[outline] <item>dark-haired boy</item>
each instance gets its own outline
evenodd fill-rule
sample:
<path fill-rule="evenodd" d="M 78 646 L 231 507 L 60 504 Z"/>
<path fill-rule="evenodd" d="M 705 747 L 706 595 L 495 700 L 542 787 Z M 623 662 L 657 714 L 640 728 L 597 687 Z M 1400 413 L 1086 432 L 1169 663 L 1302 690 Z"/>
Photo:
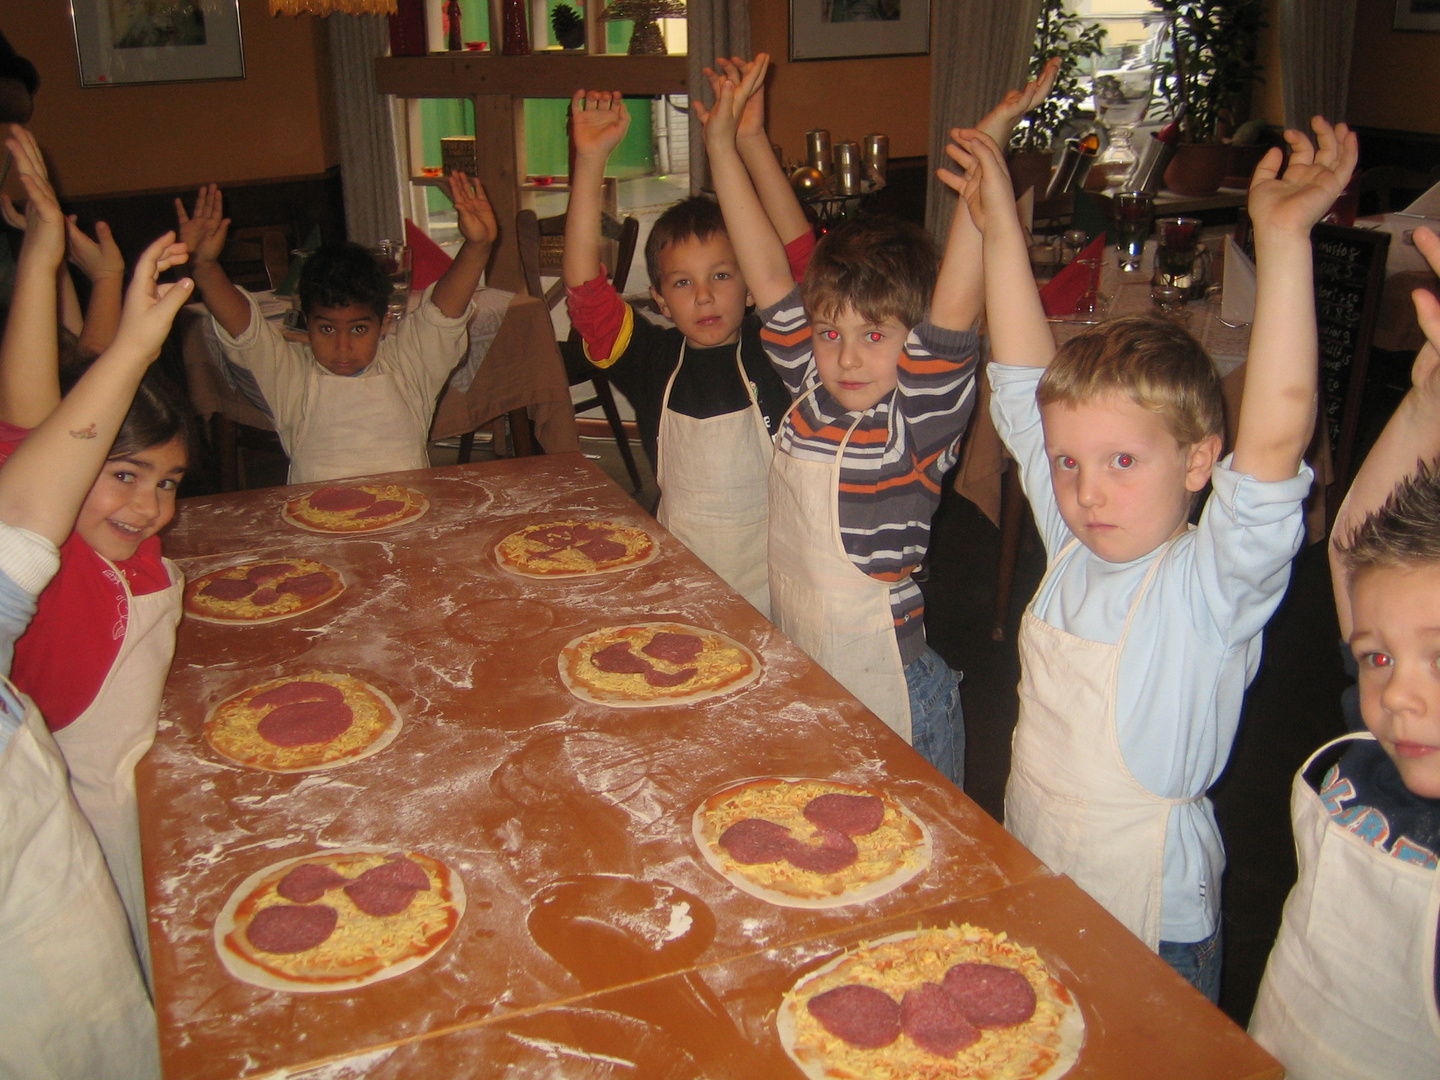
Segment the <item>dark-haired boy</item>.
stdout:
<path fill-rule="evenodd" d="M 424 293 L 420 303 L 389 335 L 382 333 L 392 284 L 375 256 L 357 244 L 327 245 L 307 260 L 299 286 L 300 301 L 307 318 L 308 343 L 291 342 L 261 315 L 254 298 L 234 285 L 218 262 L 230 221 L 223 216 L 221 191 L 212 184 L 200 190 L 192 215 L 176 200 L 182 240 L 190 247 L 194 280 L 215 322 L 227 359 L 254 374 L 290 461 L 288 482 L 294 484 L 428 467 L 426 444 L 437 395 L 466 350 L 471 301 L 497 233 L 494 215 L 480 183 L 459 172 L 450 174 L 449 185 L 464 243 L 444 275 Z"/>
<path fill-rule="evenodd" d="M 628 129 L 629 117 L 619 93 L 578 91 L 572 100 L 571 127 L 576 159 L 567 219 L 563 271 L 571 320 L 585 342 L 585 354 L 629 398 L 662 495 L 656 518 L 762 613 L 769 614 L 767 571 L 767 477 L 776 433 L 790 397 L 760 345 L 758 320 L 745 312 L 751 300 L 716 201 L 697 195 L 671 206 L 656 222 L 644 248 L 653 300 L 674 327 L 653 325 L 619 297 L 600 264 L 601 193 L 606 161 Z M 812 230 L 772 152 L 763 124 L 763 102 L 757 95 L 745 112 L 737 141 L 767 213 L 785 244 L 793 274 L 800 276 L 815 244 Z M 748 63 L 720 60 L 719 67 L 735 74 Z"/>

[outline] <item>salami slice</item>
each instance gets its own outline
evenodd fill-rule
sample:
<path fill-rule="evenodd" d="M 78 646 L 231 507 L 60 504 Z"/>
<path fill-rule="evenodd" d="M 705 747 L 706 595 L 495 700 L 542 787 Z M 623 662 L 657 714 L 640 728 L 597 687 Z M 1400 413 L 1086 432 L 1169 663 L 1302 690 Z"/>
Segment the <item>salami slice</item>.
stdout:
<path fill-rule="evenodd" d="M 574 543 L 573 527 L 561 525 L 557 525 L 529 534 L 529 539 L 549 549 L 553 552 L 570 548 Z"/>
<path fill-rule="evenodd" d="M 836 831 L 822 828 L 819 833 L 821 843 L 817 846 L 794 839 L 785 855 L 786 860 L 799 869 L 825 874 L 838 872 L 854 864 L 858 858 L 858 849 L 849 836 Z"/>
<path fill-rule="evenodd" d="M 268 607 L 279 599 L 280 593 L 276 588 L 267 586 L 256 590 L 250 597 L 251 603 L 259 607 Z"/>
<path fill-rule="evenodd" d="M 431 887 L 429 879 L 422 868 L 411 860 L 402 855 L 392 856 L 388 862 L 367 871 L 359 877 L 356 881 L 373 881 L 387 883 L 420 891 L 428 891 Z"/>
<path fill-rule="evenodd" d="M 312 863 L 303 863 L 288 873 L 277 885 L 276 891 L 282 898 L 307 905 L 321 898 L 328 889 L 345 883 L 346 879 L 331 867 Z"/>
<path fill-rule="evenodd" d="M 282 684 L 252 697 L 249 702 L 250 706 L 257 709 L 278 706 L 303 701 L 325 701 L 340 702 L 344 700 L 342 691 L 332 684 L 314 681 L 299 680 Z"/>
<path fill-rule="evenodd" d="M 289 579 L 281 584 L 279 591 L 307 598 L 322 596 L 332 588 L 332 582 L 329 575 L 320 571 Z"/>
<path fill-rule="evenodd" d="M 365 508 L 376 502 L 376 495 L 358 488 L 348 488 L 331 486 L 318 489 L 310 494 L 308 501 L 312 508 L 326 512 L 341 512 Z"/>
<path fill-rule="evenodd" d="M 900 1006 L 900 1025 L 905 1034 L 923 1049 L 938 1056 L 950 1057 L 979 1040 L 981 1032 L 965 1018 L 957 1001 L 939 984 L 926 983 L 906 992 Z"/>
<path fill-rule="evenodd" d="M 826 793 L 811 800 L 803 810 L 803 816 L 817 826 L 853 836 L 867 835 L 880 827 L 884 816 L 884 801 L 877 796 Z"/>
<path fill-rule="evenodd" d="M 983 963 L 965 963 L 952 966 L 943 977 L 943 986 L 952 996 L 969 1022 L 979 1028 L 1003 1028 L 1025 1023 L 1033 1016 L 1037 1006 L 1036 991 L 1022 972 L 1005 966 Z"/>
<path fill-rule="evenodd" d="M 264 952 L 283 954 L 300 953 L 316 947 L 328 939 L 334 931 L 338 916 L 337 909 L 326 905 L 312 904 L 302 906 L 276 905 L 263 909 L 256 914 L 246 929 L 245 936 L 251 945 Z"/>
<path fill-rule="evenodd" d="M 647 684 L 657 687 L 675 687 L 690 681 L 697 673 L 697 668 L 687 668 L 673 673 L 667 673 L 654 669 L 645 671 L 644 677 Z"/>
<path fill-rule="evenodd" d="M 659 632 L 641 649 L 645 653 L 656 658 L 676 664 L 689 662 L 699 656 L 703 649 L 703 643 L 700 638 L 690 635 L 667 632 Z"/>
<path fill-rule="evenodd" d="M 613 537 L 613 532 L 610 527 L 588 523 L 580 523 L 572 526 L 572 533 L 573 541 L 577 544 L 588 541 L 597 540 L 607 540 Z"/>
<path fill-rule="evenodd" d="M 598 564 L 624 557 L 628 550 L 624 544 L 608 539 L 594 539 L 575 545 L 576 549 Z"/>
<path fill-rule="evenodd" d="M 592 654 L 589 661 L 599 670 L 612 673 L 647 673 L 653 669 L 648 661 L 632 652 L 629 644 L 625 642 L 617 642 Z"/>
<path fill-rule="evenodd" d="M 265 563 L 251 569 L 246 576 L 248 580 L 261 585 L 274 581 L 294 571 L 295 567 L 291 563 Z"/>
<path fill-rule="evenodd" d="M 290 747 L 329 742 L 349 729 L 353 721 L 353 713 L 350 707 L 342 702 L 324 701 L 301 701 L 277 707 L 260 720 L 256 730 L 261 737 L 275 746 Z"/>
<path fill-rule="evenodd" d="M 396 915 L 408 908 L 418 890 L 409 886 L 381 880 L 367 880 L 367 874 L 345 885 L 345 891 L 356 906 L 369 915 L 383 917 Z"/>
<path fill-rule="evenodd" d="M 356 519 L 367 519 L 387 516 L 404 510 L 406 504 L 398 500 L 379 500 L 353 516 Z"/>
<path fill-rule="evenodd" d="M 756 864 L 778 862 L 785 858 L 793 841 L 789 830 L 779 824 L 761 819 L 742 819 L 729 827 L 718 837 L 717 842 L 733 859 L 743 864 Z"/>
<path fill-rule="evenodd" d="M 217 578 L 204 585 L 203 594 L 221 601 L 232 601 L 242 599 L 256 591 L 257 586 L 255 582 L 245 579 Z"/>
<path fill-rule="evenodd" d="M 807 1003 L 808 1010 L 829 1033 L 856 1047 L 870 1049 L 884 1047 L 895 1041 L 901 1032 L 901 1006 L 880 989 L 858 984 L 852 984 L 839 987 L 813 997 Z"/>

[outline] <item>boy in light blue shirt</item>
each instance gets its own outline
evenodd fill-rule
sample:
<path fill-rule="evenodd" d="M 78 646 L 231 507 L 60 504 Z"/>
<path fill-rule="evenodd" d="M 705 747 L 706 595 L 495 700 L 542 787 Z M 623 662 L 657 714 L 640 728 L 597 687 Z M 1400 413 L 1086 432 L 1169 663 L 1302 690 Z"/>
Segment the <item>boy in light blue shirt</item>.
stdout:
<path fill-rule="evenodd" d="M 1176 324 L 1147 317 L 1112 320 L 1076 337 L 1057 352 L 1030 275 L 1026 247 L 998 146 L 979 133 L 960 133 L 965 179 L 955 181 L 983 235 L 987 310 L 995 364 L 989 366 L 996 426 L 1015 460 L 1047 549 L 1048 571 L 1022 624 L 1020 708 L 1006 798 L 1006 827 L 1054 869 L 1067 874 L 1213 1001 L 1220 987 L 1219 889 L 1225 856 L 1207 792 L 1228 759 L 1245 690 L 1258 665 L 1261 631 L 1283 595 L 1303 533 L 1302 504 L 1313 478 L 1301 459 L 1313 429 L 1318 365 L 1309 232 L 1345 186 L 1357 156 L 1354 135 L 1317 118 L 1318 152 L 1301 132 L 1288 132 L 1289 168 L 1280 179 L 1281 151 L 1273 150 L 1257 169 L 1248 198 L 1257 246 L 1258 292 L 1246 388 L 1234 453 L 1222 462 L 1223 405 L 1218 375 L 1200 345 Z M 1193 501 L 1213 482 L 1197 527 L 1187 524 Z"/>

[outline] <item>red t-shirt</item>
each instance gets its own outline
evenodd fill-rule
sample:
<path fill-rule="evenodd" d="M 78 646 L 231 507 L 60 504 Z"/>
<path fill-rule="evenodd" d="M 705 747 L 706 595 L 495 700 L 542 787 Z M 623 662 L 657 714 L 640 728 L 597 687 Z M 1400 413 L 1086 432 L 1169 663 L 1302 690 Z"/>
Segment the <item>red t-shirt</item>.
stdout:
<path fill-rule="evenodd" d="M 60 570 L 38 599 L 37 613 L 26 632 L 16 641 L 11 677 L 15 685 L 34 699 L 51 730 L 59 730 L 75 720 L 93 702 L 118 655 L 128 622 L 128 602 L 117 569 L 137 596 L 169 588 L 170 577 L 162 561 L 159 537 L 146 538 L 131 559 L 112 565 L 94 550 L 74 531 L 60 548 Z M 0 422 L 0 465 L 7 459 L 29 431 Z"/>

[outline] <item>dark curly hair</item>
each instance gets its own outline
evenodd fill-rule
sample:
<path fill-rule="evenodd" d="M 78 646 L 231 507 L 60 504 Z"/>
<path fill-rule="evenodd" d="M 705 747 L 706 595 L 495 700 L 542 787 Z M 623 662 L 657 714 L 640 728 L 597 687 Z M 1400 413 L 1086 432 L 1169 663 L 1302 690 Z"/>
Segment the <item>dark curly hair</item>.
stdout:
<path fill-rule="evenodd" d="M 366 306 L 383 322 L 392 290 L 391 281 L 375 255 L 366 248 L 352 241 L 323 245 L 305 261 L 298 286 L 301 307 L 307 316 L 322 308 L 341 308 L 356 304 Z"/>

